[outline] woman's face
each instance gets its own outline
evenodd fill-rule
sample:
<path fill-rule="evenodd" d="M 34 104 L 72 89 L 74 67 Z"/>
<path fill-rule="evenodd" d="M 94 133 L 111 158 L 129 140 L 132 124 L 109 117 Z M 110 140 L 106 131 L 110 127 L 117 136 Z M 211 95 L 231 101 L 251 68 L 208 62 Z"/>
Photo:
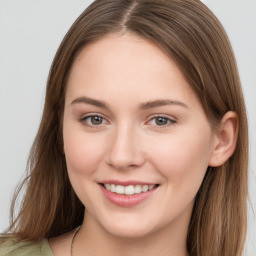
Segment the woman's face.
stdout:
<path fill-rule="evenodd" d="M 186 231 L 190 218 L 195 196 L 201 184 L 208 166 L 213 150 L 212 142 L 214 137 L 210 125 L 198 99 L 180 71 L 173 61 L 151 42 L 133 35 L 109 35 L 85 47 L 79 55 L 72 68 L 67 87 L 63 125 L 64 147 L 69 177 L 76 193 L 86 208 L 86 217 L 94 225 L 113 235 L 124 237 L 139 237 L 163 230 L 173 229 Z"/>

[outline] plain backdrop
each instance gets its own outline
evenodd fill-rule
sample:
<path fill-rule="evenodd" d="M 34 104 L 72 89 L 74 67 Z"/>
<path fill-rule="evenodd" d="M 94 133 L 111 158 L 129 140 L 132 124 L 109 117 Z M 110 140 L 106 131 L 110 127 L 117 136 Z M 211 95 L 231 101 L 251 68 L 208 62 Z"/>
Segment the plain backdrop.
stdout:
<path fill-rule="evenodd" d="M 0 0 L 0 233 L 8 226 L 9 210 L 12 194 L 16 185 L 20 180 L 25 171 L 28 154 L 39 125 L 43 107 L 46 80 L 51 63 L 58 46 L 70 26 L 78 16 L 92 1 L 72 0 Z M 255 170 L 256 162 L 256 137 L 255 133 L 256 127 L 256 11 L 256 0 L 205 0 L 204 2 L 218 17 L 226 29 L 231 41 L 237 60 L 244 91 L 248 112 L 250 131 L 250 180 L 249 227 L 246 249 L 246 255 L 251 256 L 255 255 L 256 249 L 256 221 L 252 209 L 256 207 L 256 198 L 255 194 L 256 178 Z"/>

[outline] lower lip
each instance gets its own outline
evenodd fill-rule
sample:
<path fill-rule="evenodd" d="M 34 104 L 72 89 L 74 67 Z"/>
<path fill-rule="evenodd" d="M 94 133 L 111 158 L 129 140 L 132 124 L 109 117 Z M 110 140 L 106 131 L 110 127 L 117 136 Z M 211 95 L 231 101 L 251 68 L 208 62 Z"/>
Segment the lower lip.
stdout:
<path fill-rule="evenodd" d="M 101 190 L 102 188 L 103 193 L 108 200 L 112 203 L 118 206 L 125 207 L 131 207 L 139 204 L 145 200 L 149 197 L 155 192 L 156 188 L 153 189 L 149 191 L 141 193 L 130 195 L 126 195 L 114 193 L 106 189 L 101 185 L 100 184 Z"/>

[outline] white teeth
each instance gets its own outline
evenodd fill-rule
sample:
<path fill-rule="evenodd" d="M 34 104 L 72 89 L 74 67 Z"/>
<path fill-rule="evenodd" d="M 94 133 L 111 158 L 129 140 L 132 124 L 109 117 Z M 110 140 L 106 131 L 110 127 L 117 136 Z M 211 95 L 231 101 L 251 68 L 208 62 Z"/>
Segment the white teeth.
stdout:
<path fill-rule="evenodd" d="M 114 191 L 118 194 L 124 194 L 125 192 L 125 187 L 121 185 L 117 185 L 116 187 L 116 191 Z"/>
<path fill-rule="evenodd" d="M 149 185 L 149 190 L 152 190 L 154 187 L 154 185 Z"/>
<path fill-rule="evenodd" d="M 113 184 L 111 184 L 110 191 L 112 192 L 116 192 L 116 186 Z"/>
<path fill-rule="evenodd" d="M 140 193 L 149 191 L 156 187 L 156 185 L 130 185 L 126 186 L 111 184 L 104 184 L 104 187 L 109 191 L 114 192 L 118 194 L 120 194 L 131 195 Z"/>
<path fill-rule="evenodd" d="M 148 185 L 143 185 L 142 188 L 143 193 L 144 192 L 148 191 Z"/>
<path fill-rule="evenodd" d="M 105 184 L 106 189 L 110 191 L 111 191 L 111 185 L 109 184 Z"/>
<path fill-rule="evenodd" d="M 141 193 L 142 191 L 142 186 L 140 185 L 135 185 L 135 193 Z"/>
<path fill-rule="evenodd" d="M 134 190 L 135 190 L 133 185 L 128 185 L 130 186 L 126 186 L 125 189 L 125 194 L 128 195 L 133 195 L 134 194 Z"/>

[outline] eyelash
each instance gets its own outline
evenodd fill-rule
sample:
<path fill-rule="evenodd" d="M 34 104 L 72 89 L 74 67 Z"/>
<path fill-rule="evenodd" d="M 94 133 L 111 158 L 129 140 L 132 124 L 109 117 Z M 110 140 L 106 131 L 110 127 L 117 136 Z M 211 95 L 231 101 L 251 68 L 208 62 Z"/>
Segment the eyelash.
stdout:
<path fill-rule="evenodd" d="M 156 127 L 163 128 L 170 127 L 168 126 L 174 125 L 178 122 L 177 121 L 168 117 L 162 115 L 158 115 L 153 117 L 146 123 L 152 122 L 150 121 L 155 120 L 156 123 L 156 119 L 159 118 L 166 120 L 168 123 L 163 125 L 157 125 L 155 124 Z"/>
<path fill-rule="evenodd" d="M 91 115 L 82 117 L 80 120 L 84 125 L 93 128 L 100 128 L 102 124 L 103 126 L 105 123 L 101 124 L 103 123 L 98 124 L 98 125 L 90 123 L 92 124 L 90 124 L 88 123 L 88 119 L 97 118 L 101 118 L 101 120 L 105 121 L 107 123 L 106 119 L 100 115 L 94 114 L 96 115 Z M 154 120 L 156 121 L 157 118 L 159 118 L 163 119 L 169 123 L 162 125 L 150 124 L 159 128 L 164 128 L 168 127 L 177 123 L 177 121 L 173 119 L 171 119 L 162 115 L 158 115 L 153 117 L 148 121 L 147 120 L 147 124 Z"/>
<path fill-rule="evenodd" d="M 93 115 L 85 116 L 80 119 L 80 123 L 81 122 L 86 126 L 94 128 L 99 128 L 102 124 L 97 125 L 90 123 L 92 124 L 88 124 L 88 119 L 97 118 L 101 118 L 101 119 L 106 121 L 107 122 L 105 118 L 100 115 L 96 114 Z"/>

